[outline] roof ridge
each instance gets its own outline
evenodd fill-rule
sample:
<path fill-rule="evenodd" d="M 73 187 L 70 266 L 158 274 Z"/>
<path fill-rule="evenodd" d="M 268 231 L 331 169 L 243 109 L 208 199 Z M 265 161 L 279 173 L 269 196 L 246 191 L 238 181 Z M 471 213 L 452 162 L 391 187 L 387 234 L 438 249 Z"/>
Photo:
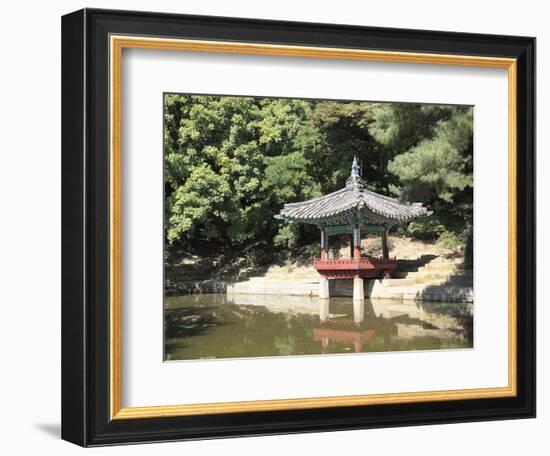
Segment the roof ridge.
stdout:
<path fill-rule="evenodd" d="M 305 203 L 310 203 L 323 199 L 328 198 L 337 194 L 348 191 L 350 190 L 345 187 L 343 188 L 327 194 L 304 201 L 291 203 L 286 203 L 285 202 L 284 207 L 289 207 L 301 205 Z"/>
<path fill-rule="evenodd" d="M 385 223 L 391 221 L 405 222 L 416 217 L 428 216 L 433 213 L 420 203 L 401 202 L 396 198 L 377 193 L 367 188 L 359 173 L 359 167 L 355 156 L 351 174 L 347 180 L 345 187 L 330 193 L 309 200 L 293 203 L 286 203 L 277 218 L 284 218 L 311 223 L 318 223 L 325 219 L 337 217 L 352 218 L 354 214 L 365 219 L 370 218 L 380 223 Z"/>

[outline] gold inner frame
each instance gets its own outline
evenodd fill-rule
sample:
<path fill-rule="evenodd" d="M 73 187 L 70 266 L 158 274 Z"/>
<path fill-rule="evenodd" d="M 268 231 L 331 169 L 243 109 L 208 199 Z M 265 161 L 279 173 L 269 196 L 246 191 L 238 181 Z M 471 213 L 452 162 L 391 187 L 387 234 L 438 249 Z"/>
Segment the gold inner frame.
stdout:
<path fill-rule="evenodd" d="M 110 41 L 110 255 L 110 419 L 132 419 L 265 411 L 290 410 L 364 405 L 511 397 L 517 395 L 517 338 L 516 329 L 517 307 L 517 273 L 517 196 L 516 192 L 517 170 L 517 59 L 476 56 L 398 52 L 230 42 L 157 38 L 111 35 Z M 122 342 L 121 332 L 122 324 L 122 183 L 121 107 L 122 85 L 121 71 L 123 50 L 128 48 L 149 49 L 168 51 L 182 51 L 279 56 L 325 59 L 364 60 L 370 61 L 497 68 L 507 69 L 508 73 L 508 327 L 508 385 L 504 387 L 361 395 L 302 398 L 162 406 L 132 407 L 122 407 L 122 374 L 121 370 Z"/>

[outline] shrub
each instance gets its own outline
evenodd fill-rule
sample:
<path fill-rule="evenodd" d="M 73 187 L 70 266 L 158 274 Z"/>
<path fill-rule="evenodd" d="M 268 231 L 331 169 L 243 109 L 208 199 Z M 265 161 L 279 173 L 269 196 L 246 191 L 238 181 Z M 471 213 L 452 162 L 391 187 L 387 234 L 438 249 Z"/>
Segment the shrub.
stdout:
<path fill-rule="evenodd" d="M 379 235 L 368 236 L 366 243 L 364 247 L 364 251 L 367 255 L 378 256 L 382 256 L 383 253 L 381 236 Z M 388 250 L 391 252 L 394 248 L 394 241 L 392 237 L 388 235 L 387 240 Z"/>
<path fill-rule="evenodd" d="M 453 232 L 449 231 L 443 231 L 440 235 L 438 241 L 439 245 L 445 249 L 454 251 L 459 250 L 463 247 L 463 241 L 458 235 Z"/>
<path fill-rule="evenodd" d="M 418 239 L 425 240 L 434 240 L 438 238 L 445 230 L 444 225 L 436 218 L 432 216 L 427 218 L 419 219 L 413 221 L 408 224 L 407 229 L 407 233 L 412 236 Z"/>

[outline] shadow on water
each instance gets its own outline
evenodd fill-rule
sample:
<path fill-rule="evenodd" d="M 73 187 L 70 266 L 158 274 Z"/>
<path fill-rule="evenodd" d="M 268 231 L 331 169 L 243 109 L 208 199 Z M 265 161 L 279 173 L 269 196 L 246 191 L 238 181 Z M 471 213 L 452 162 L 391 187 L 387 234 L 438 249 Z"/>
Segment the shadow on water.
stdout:
<path fill-rule="evenodd" d="M 419 318 L 414 318 L 407 315 L 401 315 L 396 317 L 392 318 L 389 320 L 395 323 L 399 323 L 411 325 L 418 325 L 422 327 L 422 329 L 433 330 L 438 329 L 436 326 L 428 322 L 424 321 Z"/>
<path fill-rule="evenodd" d="M 229 298 L 224 294 L 191 295 L 165 299 L 165 352 L 166 360 L 307 355 L 334 353 L 371 352 L 472 348 L 472 320 L 471 307 L 461 307 L 451 303 L 418 303 L 388 300 L 368 300 L 359 308 L 350 298 L 331 298 L 329 302 L 309 297 L 265 295 L 233 295 Z"/>
<path fill-rule="evenodd" d="M 212 306 L 189 306 L 181 308 L 165 310 L 165 337 L 169 338 L 182 337 L 192 337 L 208 333 L 211 329 L 221 325 L 227 324 L 217 314 L 217 308 Z"/>
<path fill-rule="evenodd" d="M 472 347 L 474 342 L 473 315 L 473 303 L 469 302 L 462 303 L 458 302 L 451 302 L 453 303 L 443 302 L 427 301 L 420 304 L 425 312 L 432 314 L 438 314 L 453 318 L 456 322 L 456 327 L 460 328 L 466 340 L 468 340 Z"/>

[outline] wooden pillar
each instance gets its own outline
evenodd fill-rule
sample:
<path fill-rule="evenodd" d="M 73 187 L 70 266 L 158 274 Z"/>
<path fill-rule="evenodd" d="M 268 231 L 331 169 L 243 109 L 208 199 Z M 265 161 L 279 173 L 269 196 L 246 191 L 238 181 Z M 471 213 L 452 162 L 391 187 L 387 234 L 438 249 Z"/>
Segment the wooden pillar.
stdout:
<path fill-rule="evenodd" d="M 328 300 L 330 296 L 329 291 L 329 282 L 327 277 L 321 276 L 319 280 L 319 297 L 321 301 L 321 320 L 323 320 L 323 309 L 325 309 L 328 316 L 328 303 L 326 306 L 326 310 L 322 301 Z M 321 259 L 328 259 L 328 237 L 325 229 L 321 227 L 320 253 Z"/>
<path fill-rule="evenodd" d="M 353 278 L 353 290 L 354 312 L 354 317 L 357 321 L 358 316 L 363 309 L 364 297 L 364 283 L 363 279 L 358 275 Z M 353 231 L 353 241 L 354 249 L 353 258 L 358 261 L 360 260 L 361 256 L 361 236 L 359 224 L 355 224 Z"/>
<path fill-rule="evenodd" d="M 360 259 L 361 255 L 361 234 L 360 230 L 359 225 L 355 225 L 353 229 L 353 258 L 356 259 Z"/>
<path fill-rule="evenodd" d="M 384 230 L 381 235 L 382 247 L 383 259 L 387 260 L 388 258 L 389 260 L 389 252 L 387 240 L 387 234 L 388 230 L 385 226 Z"/>
<path fill-rule="evenodd" d="M 320 258 L 325 260 L 328 256 L 328 237 L 326 232 L 324 228 L 321 228 L 320 231 L 321 231 L 320 244 Z"/>

